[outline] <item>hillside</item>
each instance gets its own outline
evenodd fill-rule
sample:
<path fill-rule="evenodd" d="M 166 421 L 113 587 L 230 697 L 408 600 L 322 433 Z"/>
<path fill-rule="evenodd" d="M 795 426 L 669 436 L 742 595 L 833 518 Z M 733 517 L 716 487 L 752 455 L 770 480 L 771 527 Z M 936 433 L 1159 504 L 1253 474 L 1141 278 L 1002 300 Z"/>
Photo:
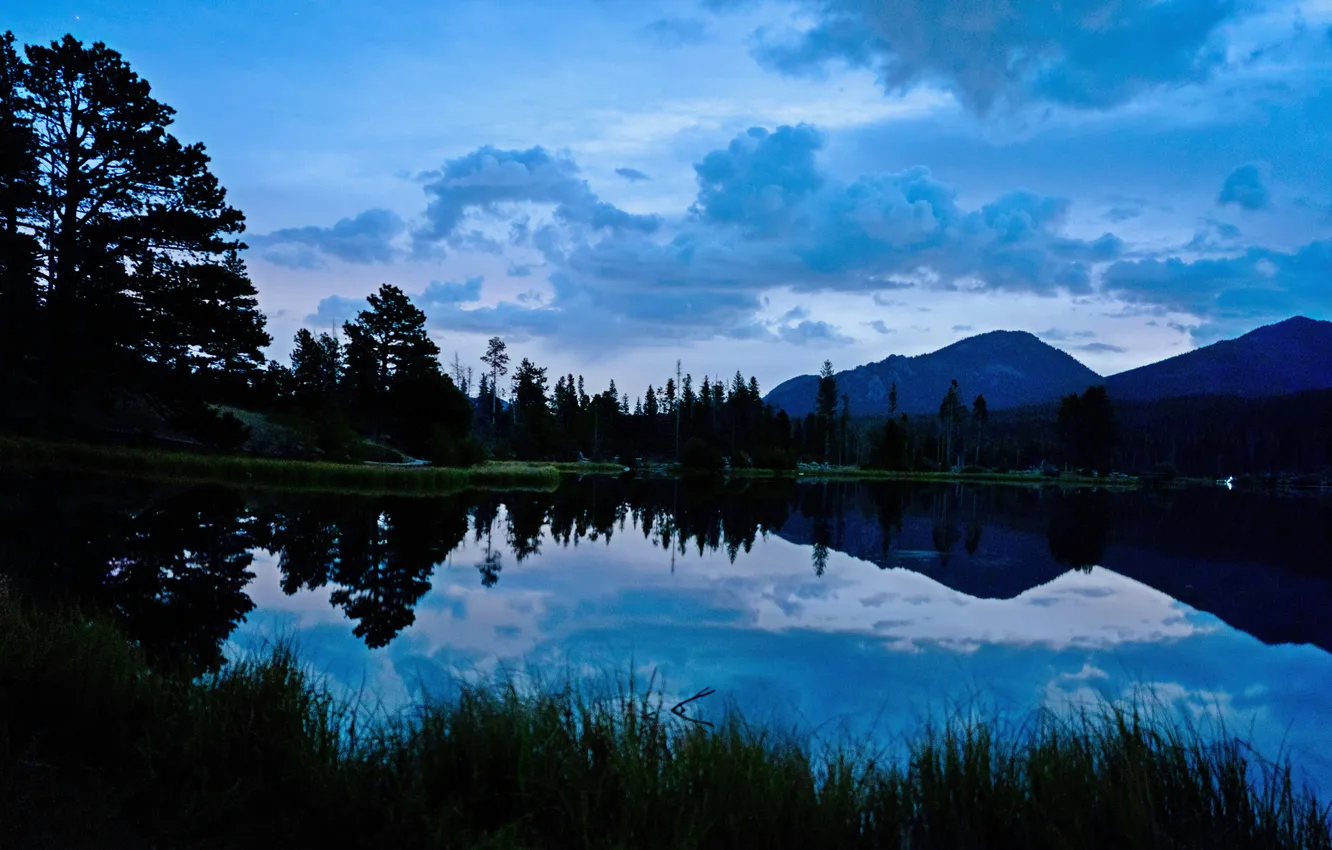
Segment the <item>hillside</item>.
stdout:
<path fill-rule="evenodd" d="M 1107 389 L 1112 399 L 1127 401 L 1151 401 L 1165 398 L 1201 395 L 1229 395 L 1250 398 L 1284 395 L 1310 390 L 1332 388 L 1332 322 L 1295 317 L 1276 324 L 1261 327 L 1236 339 L 1222 341 L 1155 363 L 1117 374 L 1107 379 Z"/>
<path fill-rule="evenodd" d="M 912 357 L 893 355 L 884 360 L 836 373 L 839 391 L 848 395 L 854 415 L 887 414 L 891 385 L 897 384 L 899 413 L 918 414 L 936 412 L 952 380 L 957 379 L 965 401 L 970 404 L 977 394 L 984 394 L 990 410 L 1051 402 L 1071 392 L 1080 392 L 1105 380 L 1068 354 L 1025 332 L 995 331 L 961 340 L 937 351 Z M 765 401 L 795 417 L 802 417 L 813 410 L 818 377 L 804 374 L 781 383 L 767 394 Z"/>

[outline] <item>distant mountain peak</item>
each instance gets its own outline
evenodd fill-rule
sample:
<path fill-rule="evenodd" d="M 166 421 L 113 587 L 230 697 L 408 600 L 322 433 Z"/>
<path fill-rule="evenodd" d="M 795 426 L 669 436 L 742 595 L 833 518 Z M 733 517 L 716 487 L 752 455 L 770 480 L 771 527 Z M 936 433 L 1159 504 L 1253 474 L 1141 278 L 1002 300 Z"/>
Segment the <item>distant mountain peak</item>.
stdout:
<path fill-rule="evenodd" d="M 1253 398 L 1332 388 L 1332 322 L 1297 316 L 1257 328 L 1235 339 L 1223 340 L 1164 360 L 1115 375 L 1108 379 L 1107 385 L 1111 398 L 1143 401 L 1208 394 Z"/>
<path fill-rule="evenodd" d="M 931 353 L 912 356 L 891 355 L 880 361 L 837 373 L 838 389 L 848 395 L 854 415 L 887 413 L 890 388 L 897 384 L 899 412 L 914 414 L 935 412 L 954 379 L 968 403 L 977 395 L 984 395 L 990 410 L 1044 403 L 1071 392 L 1079 392 L 1104 379 L 1071 356 L 1025 331 L 995 330 L 964 338 Z M 817 378 L 806 374 L 777 385 L 765 399 L 793 416 L 803 416 L 813 410 Z"/>

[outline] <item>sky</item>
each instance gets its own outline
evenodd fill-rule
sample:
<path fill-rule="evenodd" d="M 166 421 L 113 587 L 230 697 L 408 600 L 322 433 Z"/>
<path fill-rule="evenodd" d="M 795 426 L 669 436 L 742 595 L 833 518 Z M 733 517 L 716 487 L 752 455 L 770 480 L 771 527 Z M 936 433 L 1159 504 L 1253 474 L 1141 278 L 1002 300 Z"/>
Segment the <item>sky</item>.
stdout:
<path fill-rule="evenodd" d="M 72 35 L 114 47 L 177 113 L 173 134 L 205 145 L 231 202 L 247 215 L 246 258 L 275 340 L 269 356 L 285 360 L 297 328 L 336 329 L 384 282 L 402 287 L 424 311 L 445 359 L 476 367 L 490 335 L 556 374 L 582 373 L 594 391 L 612 379 L 631 397 L 675 373 L 756 375 L 764 391 L 829 359 L 840 370 L 895 354 L 922 354 L 984 330 L 1029 330 L 1106 376 L 1295 315 L 1332 318 L 1332 0 L 1008 0 L 563 0 L 559 3 L 462 0 L 376 4 L 326 0 L 117 0 L 110 2 L 51 0 L 7 7 L 3 20 L 25 44 Z"/>

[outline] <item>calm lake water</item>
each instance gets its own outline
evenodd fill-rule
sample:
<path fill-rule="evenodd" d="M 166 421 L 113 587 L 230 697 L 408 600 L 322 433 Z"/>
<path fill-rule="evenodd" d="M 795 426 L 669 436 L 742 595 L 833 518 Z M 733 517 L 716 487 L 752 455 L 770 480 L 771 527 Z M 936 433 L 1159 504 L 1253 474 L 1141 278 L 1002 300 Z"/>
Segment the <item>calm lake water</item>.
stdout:
<path fill-rule="evenodd" d="M 602 681 L 607 674 L 654 671 L 672 696 L 717 689 L 697 706 L 704 718 L 732 703 L 754 720 L 889 744 L 944 711 L 966 708 L 1021 719 L 1040 706 L 1064 707 L 1092 699 L 1145 697 L 1195 722 L 1217 721 L 1270 755 L 1285 750 L 1323 791 L 1332 784 L 1332 498 L 1207 490 L 1119 493 L 946 485 L 718 483 L 571 478 L 555 493 L 470 494 L 439 499 L 329 497 L 151 485 L 144 482 L 9 476 L 0 497 L 0 566 L 30 599 L 110 609 L 157 661 L 208 668 L 280 637 L 295 638 L 305 659 L 332 683 L 394 710 L 426 693 L 447 694 L 460 680 L 512 674 Z"/>

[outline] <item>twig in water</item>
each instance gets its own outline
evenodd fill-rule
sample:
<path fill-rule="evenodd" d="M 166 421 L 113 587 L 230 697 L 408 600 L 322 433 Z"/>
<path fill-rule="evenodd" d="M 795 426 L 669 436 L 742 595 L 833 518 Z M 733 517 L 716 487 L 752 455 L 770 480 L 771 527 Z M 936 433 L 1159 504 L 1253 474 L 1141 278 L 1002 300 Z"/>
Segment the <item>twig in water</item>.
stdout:
<path fill-rule="evenodd" d="M 684 707 L 690 703 L 713 694 L 715 691 L 713 688 L 707 687 L 697 693 L 693 696 L 681 701 L 671 708 L 671 712 L 677 716 L 689 722 L 709 727 L 714 727 L 711 722 L 697 718 L 688 716 L 685 712 Z"/>

